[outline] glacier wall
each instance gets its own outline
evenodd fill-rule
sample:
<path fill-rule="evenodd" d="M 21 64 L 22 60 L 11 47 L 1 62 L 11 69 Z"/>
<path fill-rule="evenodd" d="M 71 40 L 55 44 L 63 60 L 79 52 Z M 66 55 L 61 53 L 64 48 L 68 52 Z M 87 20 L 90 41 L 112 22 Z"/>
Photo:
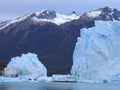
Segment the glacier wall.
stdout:
<path fill-rule="evenodd" d="M 94 82 L 105 82 L 103 81 L 112 82 L 119 82 L 120 80 L 120 22 L 118 21 L 96 21 L 95 23 L 95 27 L 87 29 L 82 29 L 81 32 L 81 37 L 78 37 L 78 38 L 74 52 L 73 57 L 73 65 L 71 70 L 71 74 L 74 76 L 80 77 L 83 80 L 90 80 Z"/>
<path fill-rule="evenodd" d="M 4 76 L 9 77 L 15 77 L 20 76 L 18 77 L 23 76 L 24 76 L 31 79 L 37 78 L 45 76 L 47 76 L 47 70 L 44 65 L 40 62 L 36 54 L 30 53 L 26 54 L 23 54 L 19 57 L 15 57 L 11 59 L 11 60 L 8 64 L 6 68 L 4 69 L 3 74 Z"/>

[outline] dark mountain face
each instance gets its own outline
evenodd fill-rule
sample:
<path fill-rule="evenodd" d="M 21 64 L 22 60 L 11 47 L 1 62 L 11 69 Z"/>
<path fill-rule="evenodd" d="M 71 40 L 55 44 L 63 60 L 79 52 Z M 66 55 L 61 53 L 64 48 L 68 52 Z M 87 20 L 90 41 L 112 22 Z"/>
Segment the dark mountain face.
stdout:
<path fill-rule="evenodd" d="M 116 9 L 112 9 L 108 7 L 104 7 L 106 8 L 97 9 L 101 11 L 100 15 L 97 16 L 93 18 L 94 17 L 89 17 L 87 13 L 84 13 L 79 19 L 64 23 L 60 25 L 56 25 L 56 24 L 49 22 L 42 21 L 40 22 L 36 22 L 32 20 L 32 17 L 43 18 L 52 19 L 56 17 L 56 15 L 55 11 L 45 11 L 39 14 L 34 13 L 30 15 L 25 19 L 15 23 L 11 24 L 0 30 L 0 44 L 1 42 L 0 49 L 0 61 L 3 63 L 8 63 L 12 57 L 19 56 L 23 53 L 33 52 L 34 53 L 38 54 L 38 56 L 41 62 L 47 67 L 48 71 L 48 75 L 57 74 L 68 74 L 71 68 L 72 64 L 72 57 L 75 45 L 77 38 L 80 34 L 80 29 L 82 28 L 86 28 L 93 27 L 94 25 L 94 21 L 97 20 L 114 20 L 112 19 L 119 20 L 120 18 L 120 12 Z M 107 16 L 107 17 L 104 16 L 108 15 Z M 109 19 L 108 17 L 109 15 Z"/>
<path fill-rule="evenodd" d="M 80 35 L 79 34 L 79 29 L 77 34 L 74 30 L 69 28 L 68 26 L 61 25 L 59 26 L 53 23 L 47 22 L 36 23 L 31 20 L 31 18 L 29 18 L 25 20 L 11 25 L 1 30 L 0 35 L 0 42 L 2 42 L 0 46 L 0 60 L 1 60 L 8 63 L 12 57 L 22 55 L 20 54 L 25 53 L 32 52 L 38 54 L 39 59 L 44 63 L 48 70 L 48 74 L 50 75 L 54 73 L 69 73 L 72 63 L 72 55 L 74 48 L 76 40 L 76 34 Z M 70 49 L 71 48 L 73 49 Z"/>

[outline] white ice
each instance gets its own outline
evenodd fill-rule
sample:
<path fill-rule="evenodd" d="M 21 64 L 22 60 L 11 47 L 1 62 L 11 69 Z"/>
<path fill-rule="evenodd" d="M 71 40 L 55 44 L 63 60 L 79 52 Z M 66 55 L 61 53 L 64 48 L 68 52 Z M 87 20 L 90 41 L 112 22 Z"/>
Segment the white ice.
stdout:
<path fill-rule="evenodd" d="M 46 77 L 47 75 L 47 70 L 44 65 L 40 62 L 36 54 L 29 53 L 27 54 L 23 54 L 19 57 L 20 56 L 12 58 L 10 62 L 8 64 L 6 68 L 4 69 L 3 74 L 5 77 L 17 77 L 23 79 L 21 78 L 34 79 L 42 77 Z"/>
<path fill-rule="evenodd" d="M 69 75 L 58 75 L 54 74 L 53 76 L 52 74 L 52 81 L 55 82 L 80 82 L 80 79 L 77 77 L 76 77 Z"/>

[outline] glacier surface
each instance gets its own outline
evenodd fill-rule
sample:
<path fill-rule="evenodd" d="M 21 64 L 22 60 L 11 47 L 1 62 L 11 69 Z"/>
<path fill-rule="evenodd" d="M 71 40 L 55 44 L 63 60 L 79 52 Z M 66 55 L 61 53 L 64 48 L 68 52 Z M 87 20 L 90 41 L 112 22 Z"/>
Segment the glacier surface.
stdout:
<path fill-rule="evenodd" d="M 74 52 L 73 57 L 73 65 L 71 70 L 71 74 L 80 78 L 82 79 L 80 80 L 89 80 L 95 82 L 120 82 L 120 37 L 120 22 L 118 21 L 96 21 L 95 23 L 95 27 L 87 29 L 82 29 L 81 32 L 81 37 L 78 37 L 78 38 Z"/>
<path fill-rule="evenodd" d="M 44 65 L 40 62 L 36 54 L 29 53 L 27 54 L 23 54 L 19 57 L 15 57 L 11 59 L 11 60 L 8 64 L 6 68 L 4 69 L 3 74 L 5 77 L 16 77 L 30 79 L 34 79 L 42 77 L 46 77 L 47 75 L 47 70 Z"/>

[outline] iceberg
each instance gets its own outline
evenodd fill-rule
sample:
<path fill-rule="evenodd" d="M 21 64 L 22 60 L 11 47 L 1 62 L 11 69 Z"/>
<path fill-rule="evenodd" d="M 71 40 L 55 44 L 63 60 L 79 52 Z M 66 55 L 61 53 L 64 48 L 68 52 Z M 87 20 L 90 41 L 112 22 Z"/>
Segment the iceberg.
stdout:
<path fill-rule="evenodd" d="M 118 21 L 96 21 L 95 24 L 96 25 L 92 28 L 87 29 L 85 28 L 81 30 L 81 37 L 78 37 L 78 38 L 73 55 L 73 65 L 71 71 L 71 75 L 74 76 L 78 77 L 82 80 L 87 80 L 95 82 L 120 82 L 120 38 L 119 40 L 120 34 L 120 22 Z"/>
<path fill-rule="evenodd" d="M 18 77 L 12 78 L 14 77 L 4 77 L 0 76 L 0 82 L 21 82 L 21 81 Z M 23 81 L 23 80 L 22 79 L 22 81 Z M 24 81 L 25 81 L 25 80 L 24 79 Z"/>
<path fill-rule="evenodd" d="M 69 75 L 59 75 L 56 74 L 52 75 L 52 81 L 55 82 L 80 82 L 78 77 L 75 77 L 68 74 Z"/>
<path fill-rule="evenodd" d="M 11 77 L 15 78 L 13 77 L 18 77 L 19 79 L 23 79 L 21 78 L 26 79 L 24 78 L 29 79 L 34 79 L 42 77 L 46 77 L 47 75 L 47 70 L 44 65 L 40 62 L 36 54 L 32 53 L 27 53 L 29 54 L 22 54 L 19 58 L 19 56 L 12 58 L 10 62 L 8 64 L 6 68 L 4 69 L 3 74 L 4 77 Z"/>

